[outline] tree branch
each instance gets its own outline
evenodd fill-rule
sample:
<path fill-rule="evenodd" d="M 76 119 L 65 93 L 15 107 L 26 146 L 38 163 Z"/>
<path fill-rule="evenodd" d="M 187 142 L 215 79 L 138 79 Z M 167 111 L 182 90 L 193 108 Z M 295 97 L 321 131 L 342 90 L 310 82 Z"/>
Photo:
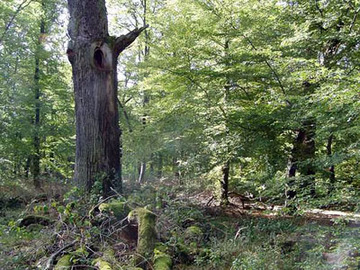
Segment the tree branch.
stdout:
<path fill-rule="evenodd" d="M 115 42 L 114 51 L 116 57 L 124 50 L 134 42 L 136 38 L 140 35 L 142 31 L 143 31 L 150 26 L 148 25 L 146 25 L 140 28 L 136 28 L 125 35 L 121 35 L 121 36 L 116 38 Z"/>
<path fill-rule="evenodd" d="M 315 6 L 316 8 L 319 12 L 321 16 L 322 18 L 323 16 L 323 12 L 319 5 L 318 0 L 315 0 Z"/>
<path fill-rule="evenodd" d="M 286 92 L 281 80 L 275 69 L 274 69 L 270 63 L 267 59 L 264 59 L 264 61 L 268 67 L 272 72 L 282 91 L 285 96 L 286 96 Z M 257 49 L 255 45 L 253 43 L 247 36 L 243 35 L 244 39 L 246 39 L 248 43 L 249 43 L 253 50 L 257 51 Z"/>
<path fill-rule="evenodd" d="M 27 7 L 33 1 L 31 0 L 27 3 L 28 0 L 24 0 L 18 7 L 14 13 L 10 20 L 6 26 L 5 29 L 0 38 L 0 43 L 2 43 L 2 41 L 4 38 L 7 32 L 11 26 L 16 17 L 20 11 Z"/>
<path fill-rule="evenodd" d="M 360 11 L 360 8 L 358 8 L 355 12 L 353 19 L 350 26 L 349 33 L 351 33 L 355 24 L 357 17 Z"/>
<path fill-rule="evenodd" d="M 127 112 L 122 104 L 119 99 L 118 97 L 117 99 L 118 103 L 123 112 L 124 116 L 128 126 L 130 134 L 133 131 L 131 126 L 129 118 Z"/>
<path fill-rule="evenodd" d="M 50 270 L 52 268 L 53 264 L 54 261 L 59 254 L 65 250 L 75 245 L 77 241 L 75 239 L 74 241 L 68 244 L 61 248 L 51 255 L 46 264 L 45 270 Z"/>

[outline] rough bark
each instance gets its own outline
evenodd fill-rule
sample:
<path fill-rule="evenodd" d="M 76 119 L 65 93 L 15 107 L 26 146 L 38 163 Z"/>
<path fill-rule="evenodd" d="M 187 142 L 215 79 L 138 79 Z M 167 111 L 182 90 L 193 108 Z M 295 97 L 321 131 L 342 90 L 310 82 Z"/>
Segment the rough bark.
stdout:
<path fill-rule="evenodd" d="M 74 178 L 81 188 L 89 192 L 96 180 L 102 181 L 104 197 L 111 193 L 111 188 L 121 192 L 120 140 L 120 134 L 117 95 L 117 57 L 125 48 L 129 46 L 146 27 L 134 30 L 117 38 L 109 36 L 105 0 L 68 0 L 70 19 L 68 30 L 71 38 L 67 52 L 69 60 L 72 65 L 75 96 L 76 126 L 76 154 Z"/>

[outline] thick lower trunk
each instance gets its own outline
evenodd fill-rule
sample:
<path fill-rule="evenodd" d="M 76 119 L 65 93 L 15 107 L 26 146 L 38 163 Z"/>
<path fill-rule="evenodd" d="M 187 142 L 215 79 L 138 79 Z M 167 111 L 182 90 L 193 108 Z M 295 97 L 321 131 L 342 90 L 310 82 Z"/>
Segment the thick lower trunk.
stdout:
<path fill-rule="evenodd" d="M 290 160 L 290 164 L 288 173 L 289 181 L 289 188 L 286 193 L 287 199 L 293 199 L 297 195 L 297 191 L 294 186 L 295 186 L 295 177 L 297 170 L 304 177 L 299 185 L 301 189 L 309 189 L 309 194 L 314 197 L 315 191 L 314 180 L 315 170 L 313 165 L 311 159 L 315 157 L 315 123 L 310 120 L 303 123 L 303 127 L 299 130 L 294 143 Z"/>
<path fill-rule="evenodd" d="M 115 188 L 121 193 L 120 166 L 120 141 L 119 143 L 120 131 L 118 121 L 117 92 L 116 81 L 116 59 L 114 59 L 107 44 L 94 43 L 92 44 L 82 44 L 82 48 L 78 48 L 78 59 L 73 64 L 73 78 L 75 86 L 76 118 L 76 145 L 75 178 L 79 185 L 85 187 L 89 192 L 95 180 L 103 181 L 103 191 L 104 195 L 109 195 L 111 188 Z M 110 56 L 105 59 L 105 55 Z M 96 46 L 100 47 L 93 49 Z"/>
<path fill-rule="evenodd" d="M 226 205 L 229 203 L 228 196 L 229 177 L 230 169 L 230 162 L 228 161 L 223 165 L 222 170 L 222 180 L 220 181 L 221 187 L 221 205 Z"/>

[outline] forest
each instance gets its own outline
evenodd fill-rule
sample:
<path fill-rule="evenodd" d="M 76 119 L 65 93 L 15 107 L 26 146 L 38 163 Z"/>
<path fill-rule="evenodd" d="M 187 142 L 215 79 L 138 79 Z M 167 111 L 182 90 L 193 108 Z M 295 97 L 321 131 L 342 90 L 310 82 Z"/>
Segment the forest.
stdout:
<path fill-rule="evenodd" d="M 360 0 L 47 0 L 1 0 L 0 5 L 0 270 L 20 269 L 67 270 L 87 269 L 110 270 L 223 270 L 360 269 Z"/>

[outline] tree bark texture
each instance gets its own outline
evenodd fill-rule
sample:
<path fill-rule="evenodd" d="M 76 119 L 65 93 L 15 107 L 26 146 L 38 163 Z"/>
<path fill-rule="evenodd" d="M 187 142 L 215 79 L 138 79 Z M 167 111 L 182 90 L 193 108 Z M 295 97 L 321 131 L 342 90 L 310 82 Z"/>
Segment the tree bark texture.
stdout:
<path fill-rule="evenodd" d="M 120 140 L 120 134 L 117 95 L 117 56 L 134 41 L 144 28 L 137 29 L 117 38 L 109 36 L 105 0 L 68 0 L 70 19 L 68 30 L 71 38 L 67 52 L 69 60 L 72 65 L 75 96 L 76 126 L 76 154 L 74 178 L 81 188 L 89 192 L 96 180 L 102 181 L 104 197 L 111 193 L 111 188 L 121 192 Z"/>

